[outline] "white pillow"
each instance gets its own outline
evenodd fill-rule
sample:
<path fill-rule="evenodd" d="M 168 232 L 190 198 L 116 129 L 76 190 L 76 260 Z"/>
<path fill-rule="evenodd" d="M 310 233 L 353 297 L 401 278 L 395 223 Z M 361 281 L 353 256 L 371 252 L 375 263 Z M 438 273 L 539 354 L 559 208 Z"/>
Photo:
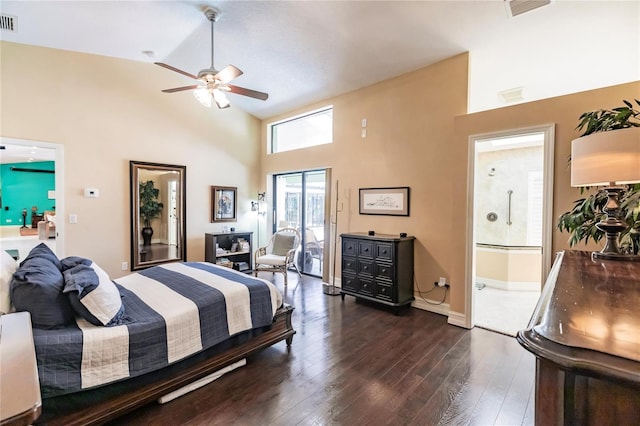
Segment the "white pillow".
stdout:
<path fill-rule="evenodd" d="M 10 286 L 13 275 L 18 267 L 18 263 L 4 250 L 0 250 L 1 261 L 0 276 L 0 314 L 5 314 L 11 312 L 10 291 Z"/>
<path fill-rule="evenodd" d="M 124 308 L 119 291 L 106 272 L 93 261 L 90 265 L 80 264 L 64 271 L 65 286 L 63 292 L 68 294 L 70 303 L 76 313 L 94 325 L 112 326 L 120 324 L 124 316 Z"/>

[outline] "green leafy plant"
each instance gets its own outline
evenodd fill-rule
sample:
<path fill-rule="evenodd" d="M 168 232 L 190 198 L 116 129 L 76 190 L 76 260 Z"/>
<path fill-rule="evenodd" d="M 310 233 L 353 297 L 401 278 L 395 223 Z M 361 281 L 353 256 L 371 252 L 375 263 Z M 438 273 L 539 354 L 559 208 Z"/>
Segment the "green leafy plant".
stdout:
<path fill-rule="evenodd" d="M 561 231 L 570 233 L 569 243 L 571 248 L 583 240 L 587 244 L 591 238 L 596 243 L 606 236 L 604 232 L 597 228 L 596 224 L 602 220 L 606 215 L 603 210 L 607 202 L 607 194 L 602 190 L 575 201 L 573 208 L 560 216 L 556 227 Z M 595 111 L 583 113 L 579 118 L 579 123 L 575 130 L 583 131 L 582 136 L 586 136 L 597 132 L 612 131 L 632 127 L 640 127 L 640 110 L 636 109 L 631 102 L 623 100 L 624 106 L 619 107 L 608 110 L 602 109 Z M 621 250 L 628 253 L 638 254 L 640 247 L 640 184 L 624 185 L 624 189 L 619 195 L 621 214 L 627 224 L 627 228 L 620 234 L 619 243 Z M 640 107 L 640 100 L 634 99 L 635 103 Z M 585 188 L 580 188 L 582 193 Z"/>
<path fill-rule="evenodd" d="M 158 202 L 158 198 L 160 190 L 155 188 L 154 181 L 150 180 L 145 182 L 141 182 L 139 186 L 140 208 L 140 215 L 143 220 L 145 227 L 149 227 L 152 220 L 160 216 L 163 207 L 163 203 Z"/>
<path fill-rule="evenodd" d="M 614 108 L 610 110 L 602 109 L 583 113 L 579 118 L 579 125 L 575 128 L 580 131 L 585 130 L 581 136 L 586 136 L 598 132 L 610 131 L 630 127 L 640 127 L 640 111 L 635 109 L 630 101 L 623 100 L 625 106 Z M 640 100 L 634 99 L 635 103 L 640 107 Z"/>

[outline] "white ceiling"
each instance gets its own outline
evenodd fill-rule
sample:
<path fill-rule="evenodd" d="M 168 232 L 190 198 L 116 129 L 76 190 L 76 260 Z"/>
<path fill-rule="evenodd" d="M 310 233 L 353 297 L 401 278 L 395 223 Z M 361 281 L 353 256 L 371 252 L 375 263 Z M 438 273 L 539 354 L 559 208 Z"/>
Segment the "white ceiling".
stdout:
<path fill-rule="evenodd" d="M 232 107 L 240 108 L 260 118 L 269 117 L 417 69 L 466 51 L 470 51 L 469 110 L 474 111 L 499 107 L 505 104 L 497 92 L 522 86 L 522 102 L 631 81 L 640 80 L 640 1 L 583 1 L 555 0 L 549 5 L 517 17 L 510 17 L 502 0 L 470 1 L 182 1 L 155 0 L 136 1 L 0 1 L 0 12 L 18 17 L 17 33 L 0 32 L 2 40 L 149 62 L 164 62 L 194 74 L 210 65 L 210 25 L 202 13 L 204 5 L 217 7 L 223 12 L 215 27 L 215 65 L 219 70 L 231 63 L 245 72 L 233 84 L 269 93 L 267 102 L 230 94 Z M 188 78 L 157 66 L 153 72 L 174 74 L 176 87 L 192 84 Z M 142 51 L 156 52 L 151 59 Z"/>
<path fill-rule="evenodd" d="M 55 161 L 55 150 L 47 148 L 39 148 L 34 146 L 24 145 L 20 145 L 9 142 L 5 142 L 4 139 L 0 138 L 0 164 L 22 163 L 48 161 Z"/>

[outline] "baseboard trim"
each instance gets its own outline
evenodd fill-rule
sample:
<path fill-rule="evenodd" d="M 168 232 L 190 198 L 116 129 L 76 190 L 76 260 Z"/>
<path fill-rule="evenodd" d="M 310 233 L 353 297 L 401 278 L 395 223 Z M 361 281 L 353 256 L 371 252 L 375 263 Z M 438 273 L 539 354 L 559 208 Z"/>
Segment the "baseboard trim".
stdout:
<path fill-rule="evenodd" d="M 524 291 L 528 292 L 533 291 L 540 291 L 541 286 L 539 282 L 524 282 L 507 281 L 497 280 L 489 278 L 483 277 L 476 277 L 475 284 L 483 284 L 490 287 L 506 291 Z"/>
<path fill-rule="evenodd" d="M 411 304 L 412 307 L 423 310 L 446 316 L 448 316 L 450 311 L 449 308 L 449 304 L 445 303 L 440 304 L 439 301 L 437 301 L 416 297 L 414 301 Z"/>
<path fill-rule="evenodd" d="M 467 325 L 467 318 L 465 314 L 453 311 L 450 311 L 449 314 L 448 318 L 448 322 L 449 324 L 468 329 L 472 328 Z"/>

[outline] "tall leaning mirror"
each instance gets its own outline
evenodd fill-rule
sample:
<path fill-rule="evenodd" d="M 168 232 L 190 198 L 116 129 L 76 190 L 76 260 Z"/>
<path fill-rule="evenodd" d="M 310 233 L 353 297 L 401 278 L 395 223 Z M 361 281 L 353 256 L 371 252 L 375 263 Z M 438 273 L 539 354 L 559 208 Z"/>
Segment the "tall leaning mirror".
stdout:
<path fill-rule="evenodd" d="M 186 261 L 186 166 L 130 161 L 131 226 L 131 270 L 137 270 L 163 263 L 178 261 Z"/>

